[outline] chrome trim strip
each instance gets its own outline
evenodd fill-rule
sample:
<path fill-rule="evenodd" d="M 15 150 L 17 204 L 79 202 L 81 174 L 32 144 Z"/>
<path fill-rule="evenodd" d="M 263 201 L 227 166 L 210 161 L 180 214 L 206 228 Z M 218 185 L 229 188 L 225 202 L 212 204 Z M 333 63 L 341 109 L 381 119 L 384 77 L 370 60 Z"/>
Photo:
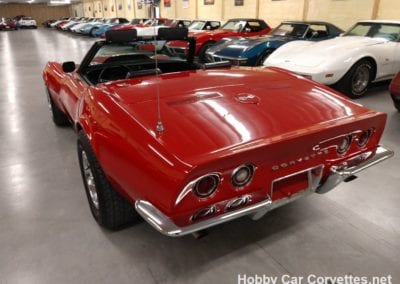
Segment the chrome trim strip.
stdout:
<path fill-rule="evenodd" d="M 328 178 L 322 186 L 316 190 L 316 192 L 322 194 L 330 191 L 331 190 L 347 178 L 360 172 L 389 158 L 391 158 L 394 154 L 393 150 L 388 149 L 383 146 L 378 146 L 378 148 L 374 151 L 365 152 L 352 158 L 347 160 L 341 164 L 334 166 L 332 166 L 330 171 L 331 173 Z"/>
<path fill-rule="evenodd" d="M 253 220 L 261 217 L 266 213 L 271 210 L 310 194 L 314 192 L 321 193 L 325 193 L 332 189 L 348 177 L 357 173 L 367 168 L 383 161 L 393 156 L 394 152 L 380 145 L 375 151 L 366 152 L 347 160 L 340 165 L 331 167 L 331 174 L 322 186 L 320 186 L 324 165 L 321 165 L 291 174 L 287 176 L 274 180 L 272 184 L 280 180 L 302 173 L 307 172 L 309 183 L 308 188 L 297 193 L 287 198 L 280 199 L 273 202 L 269 195 L 266 199 L 258 203 L 216 216 L 184 227 L 180 227 L 174 224 L 169 218 L 153 205 L 149 202 L 144 200 L 137 200 L 135 203 L 135 209 L 146 221 L 162 234 L 173 237 L 181 236 L 196 232 L 246 215 L 252 215 Z"/>
<path fill-rule="evenodd" d="M 185 235 L 211 227 L 243 216 L 251 214 L 270 207 L 272 202 L 269 196 L 267 199 L 261 202 L 230 212 L 225 213 L 212 218 L 207 219 L 201 222 L 196 223 L 185 227 L 179 227 L 176 225 L 166 216 L 149 202 L 142 200 L 137 200 L 135 203 L 135 208 L 140 215 L 158 231 L 163 234 L 169 236 L 174 237 L 181 236 Z"/>

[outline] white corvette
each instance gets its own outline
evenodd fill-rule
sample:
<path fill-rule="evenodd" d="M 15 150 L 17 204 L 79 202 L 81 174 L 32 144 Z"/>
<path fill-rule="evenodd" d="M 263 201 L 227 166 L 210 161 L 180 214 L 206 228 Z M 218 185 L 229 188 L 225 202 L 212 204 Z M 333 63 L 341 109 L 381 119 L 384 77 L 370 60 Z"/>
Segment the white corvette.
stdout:
<path fill-rule="evenodd" d="M 400 21 L 384 20 L 372 20 L 370 21 L 360 21 L 344 34 L 340 37 L 328 40 L 318 42 L 308 41 L 295 41 L 285 44 L 269 56 L 264 63 L 265 66 L 274 66 L 289 70 L 309 78 L 326 85 L 330 85 L 352 98 L 357 98 L 362 96 L 366 91 L 371 82 L 381 81 L 391 79 L 400 69 Z"/>

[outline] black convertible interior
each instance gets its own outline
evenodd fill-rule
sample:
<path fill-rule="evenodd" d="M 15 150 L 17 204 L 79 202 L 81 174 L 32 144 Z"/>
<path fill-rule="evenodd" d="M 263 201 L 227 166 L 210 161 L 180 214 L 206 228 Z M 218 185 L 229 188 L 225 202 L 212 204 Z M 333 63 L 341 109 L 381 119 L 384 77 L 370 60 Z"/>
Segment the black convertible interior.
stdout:
<path fill-rule="evenodd" d="M 94 85 L 107 82 L 144 76 L 169 73 L 178 72 L 197 69 L 201 68 L 205 69 L 230 66 L 230 62 L 222 62 L 207 64 L 198 64 L 193 61 L 194 54 L 195 40 L 188 37 L 188 30 L 185 28 L 171 28 L 165 29 L 159 28 L 157 36 L 145 38 L 138 38 L 136 30 L 122 31 L 109 31 L 106 35 L 106 40 L 101 42 L 96 42 L 83 61 L 78 72 L 90 83 Z M 167 40 L 185 40 L 189 42 L 189 51 L 186 58 L 176 57 L 172 57 L 163 46 Z"/>
<path fill-rule="evenodd" d="M 205 69 L 230 66 L 230 62 L 222 62 L 203 64 L 198 64 L 193 61 L 195 43 L 194 39 L 188 37 L 188 32 L 186 28 L 172 28 L 164 29 L 160 28 L 156 37 L 138 38 L 135 30 L 123 31 L 110 31 L 106 36 L 106 41 L 100 42 L 96 42 L 82 63 L 78 72 L 90 83 L 94 85 L 107 82 L 144 76 L 177 72 L 199 69 L 200 68 Z M 167 40 L 187 40 L 189 43 L 189 51 L 186 58 L 171 56 L 163 46 Z"/>

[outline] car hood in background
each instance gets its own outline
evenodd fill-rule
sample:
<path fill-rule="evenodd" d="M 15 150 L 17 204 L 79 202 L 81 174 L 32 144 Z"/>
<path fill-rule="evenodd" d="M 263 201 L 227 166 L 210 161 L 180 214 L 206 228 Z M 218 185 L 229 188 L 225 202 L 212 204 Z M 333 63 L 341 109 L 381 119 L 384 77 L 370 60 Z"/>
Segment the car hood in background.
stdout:
<path fill-rule="evenodd" d="M 207 51 L 207 53 L 232 57 L 239 57 L 246 51 L 252 48 L 261 44 L 265 44 L 267 49 L 269 44 L 274 49 L 277 43 L 284 43 L 293 40 L 293 37 L 270 36 L 266 36 L 259 36 L 246 38 L 242 37 L 237 37 L 232 39 L 230 38 L 224 39 L 224 42 L 211 47 Z"/>
<path fill-rule="evenodd" d="M 284 63 L 288 65 L 308 67 L 315 67 L 324 63 L 334 61 L 336 56 L 342 56 L 346 53 L 364 49 L 366 46 L 380 44 L 386 42 L 387 40 L 380 38 L 376 38 L 353 36 L 344 36 L 318 42 L 304 41 L 297 41 L 286 45 L 274 52 L 266 61 L 266 65 L 274 65 L 276 63 Z"/>

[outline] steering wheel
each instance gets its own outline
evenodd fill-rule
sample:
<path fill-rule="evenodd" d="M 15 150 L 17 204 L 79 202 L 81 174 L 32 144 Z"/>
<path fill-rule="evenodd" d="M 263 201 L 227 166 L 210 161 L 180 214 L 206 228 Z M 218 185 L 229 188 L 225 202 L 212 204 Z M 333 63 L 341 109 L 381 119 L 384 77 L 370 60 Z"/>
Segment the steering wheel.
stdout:
<path fill-rule="evenodd" d="M 100 73 L 98 77 L 98 82 L 101 83 L 106 83 L 106 82 L 118 80 L 126 78 L 127 74 L 131 71 L 130 68 L 124 65 L 118 65 L 120 66 L 115 66 L 105 67 Z"/>

